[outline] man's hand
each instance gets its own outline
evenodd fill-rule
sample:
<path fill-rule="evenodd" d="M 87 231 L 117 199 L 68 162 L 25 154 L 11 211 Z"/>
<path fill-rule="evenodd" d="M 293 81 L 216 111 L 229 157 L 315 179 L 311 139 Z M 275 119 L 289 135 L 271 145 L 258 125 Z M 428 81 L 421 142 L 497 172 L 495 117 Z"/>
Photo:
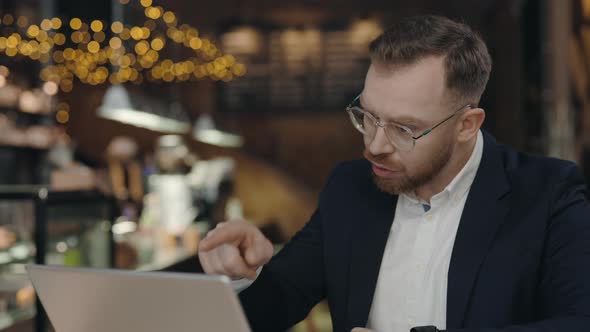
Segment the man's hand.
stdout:
<path fill-rule="evenodd" d="M 353 328 L 351 332 L 376 332 L 374 331 L 369 329 L 356 327 L 357 328 Z"/>
<path fill-rule="evenodd" d="M 270 241 L 266 239 L 257 227 L 245 221 L 234 221 L 230 222 L 219 223 L 215 229 L 209 232 L 205 238 L 200 242 L 198 253 L 199 259 L 204 270 L 208 274 L 225 275 L 234 279 L 247 278 L 253 280 L 256 278 L 256 270 L 268 262 L 271 258 L 273 254 L 273 247 Z"/>

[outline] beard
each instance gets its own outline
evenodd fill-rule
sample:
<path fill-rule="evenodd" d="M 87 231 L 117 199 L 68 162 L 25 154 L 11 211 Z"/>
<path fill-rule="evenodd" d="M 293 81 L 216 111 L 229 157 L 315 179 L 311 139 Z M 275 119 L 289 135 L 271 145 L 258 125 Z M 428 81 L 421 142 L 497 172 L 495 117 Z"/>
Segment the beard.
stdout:
<path fill-rule="evenodd" d="M 451 145 L 444 144 L 432 154 L 432 159 L 423 163 L 419 166 L 415 167 L 414 174 L 407 174 L 407 171 L 402 175 L 391 178 L 386 178 L 378 176 L 371 170 L 374 183 L 382 192 L 396 195 L 403 193 L 410 193 L 434 179 L 441 171 L 451 158 Z M 366 148 L 363 154 L 366 159 L 387 167 L 388 165 L 387 159 L 388 155 L 373 155 Z"/>

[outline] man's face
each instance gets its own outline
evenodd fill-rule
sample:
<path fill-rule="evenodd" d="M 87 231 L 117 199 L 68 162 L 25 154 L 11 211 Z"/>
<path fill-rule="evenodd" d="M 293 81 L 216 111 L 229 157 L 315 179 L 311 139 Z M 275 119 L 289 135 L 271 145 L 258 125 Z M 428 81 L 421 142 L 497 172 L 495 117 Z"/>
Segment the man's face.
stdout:
<path fill-rule="evenodd" d="M 455 110 L 449 100 L 445 79 L 443 59 L 439 57 L 429 57 L 413 65 L 393 68 L 373 63 L 369 69 L 360 101 L 364 110 L 371 113 L 383 122 L 395 122 L 413 130 L 415 137 L 420 134 L 448 116 Z M 394 194 L 405 192 L 412 192 L 437 176 L 451 158 L 455 143 L 455 119 L 451 119 L 427 135 L 417 140 L 414 148 L 408 152 L 400 151 L 391 144 L 380 127 L 374 138 L 364 137 L 365 148 L 364 155 L 373 165 L 373 172 L 375 183 L 382 191 Z"/>

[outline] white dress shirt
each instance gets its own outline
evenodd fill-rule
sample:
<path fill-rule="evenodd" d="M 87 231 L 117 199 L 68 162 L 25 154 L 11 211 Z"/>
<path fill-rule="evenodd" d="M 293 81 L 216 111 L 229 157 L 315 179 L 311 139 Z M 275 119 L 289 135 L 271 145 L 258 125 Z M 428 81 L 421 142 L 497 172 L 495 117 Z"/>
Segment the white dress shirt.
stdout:
<path fill-rule="evenodd" d="M 394 219 L 382 260 L 377 284 L 367 327 L 378 332 L 409 332 L 412 327 L 434 325 L 441 330 L 446 328 L 447 298 L 447 280 L 450 261 L 456 234 L 467 196 L 481 161 L 483 150 L 483 134 L 479 132 L 476 141 L 476 145 L 467 163 L 446 188 L 441 192 L 432 197 L 430 204 L 409 195 L 401 194 L 398 199 Z"/>

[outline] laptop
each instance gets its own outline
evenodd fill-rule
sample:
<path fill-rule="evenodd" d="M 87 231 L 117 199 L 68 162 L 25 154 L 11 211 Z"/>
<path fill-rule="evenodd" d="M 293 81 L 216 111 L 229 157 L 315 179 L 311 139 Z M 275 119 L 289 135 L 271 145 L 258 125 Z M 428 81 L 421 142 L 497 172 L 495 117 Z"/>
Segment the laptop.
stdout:
<path fill-rule="evenodd" d="M 228 277 L 198 274 L 147 272 L 60 267 L 39 265 L 26 265 L 27 272 L 51 322 L 57 332 L 160 332 L 164 331 L 187 332 L 203 331 L 212 332 L 250 332 L 246 318 Z"/>

